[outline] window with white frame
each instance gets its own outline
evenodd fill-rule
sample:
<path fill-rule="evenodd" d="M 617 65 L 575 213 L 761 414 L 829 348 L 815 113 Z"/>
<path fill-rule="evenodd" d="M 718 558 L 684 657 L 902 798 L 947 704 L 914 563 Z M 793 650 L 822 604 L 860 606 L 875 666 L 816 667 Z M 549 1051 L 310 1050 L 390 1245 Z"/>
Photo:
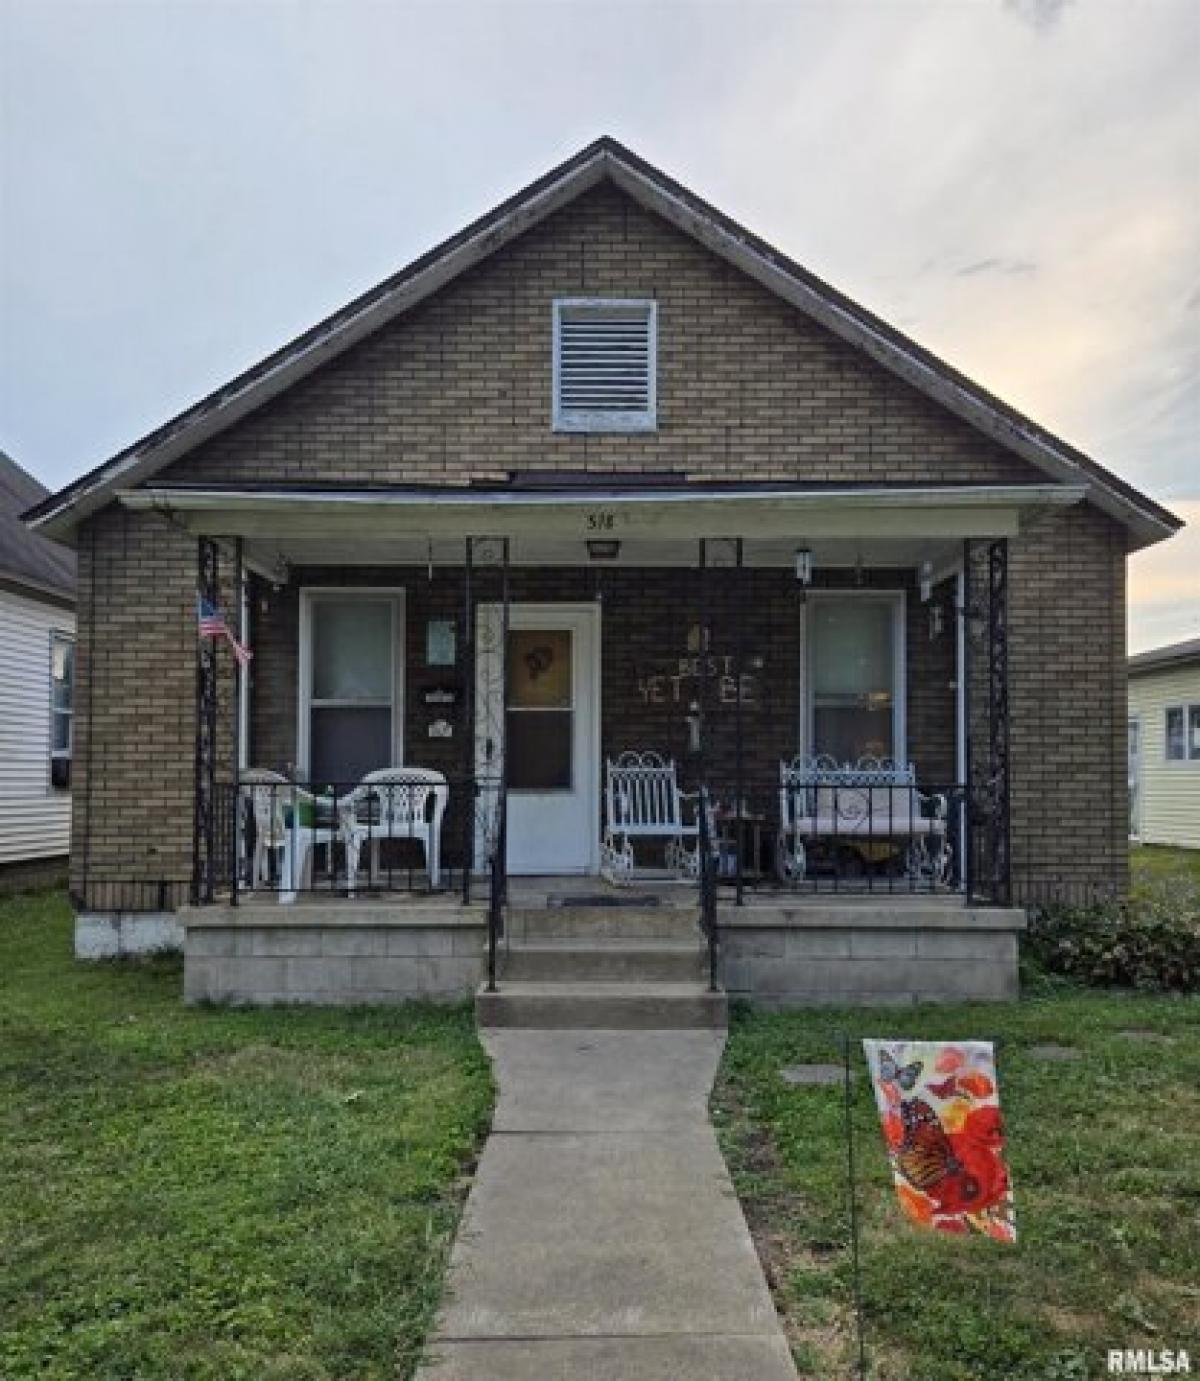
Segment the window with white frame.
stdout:
<path fill-rule="evenodd" d="M 306 590 L 302 593 L 300 742 L 302 763 L 312 784 L 341 789 L 360 780 L 369 771 L 401 764 L 402 750 L 403 592 L 347 590 Z"/>
<path fill-rule="evenodd" d="M 903 596 L 892 593 L 812 593 L 806 605 L 808 751 L 845 763 L 855 763 L 865 757 L 901 759 L 905 756 L 903 610 Z"/>
<path fill-rule="evenodd" d="M 74 639 L 69 635 L 54 630 L 50 635 L 50 784 L 57 789 L 67 789 L 70 785 L 73 730 Z"/>
<path fill-rule="evenodd" d="M 553 427 L 560 431 L 593 432 L 629 432 L 653 430 L 656 426 L 656 393 L 657 314 L 655 301 L 645 299 L 556 298 L 553 305 Z"/>
<path fill-rule="evenodd" d="M 1165 754 L 1167 762 L 1200 762 L 1200 704 L 1169 706 L 1165 710 Z"/>

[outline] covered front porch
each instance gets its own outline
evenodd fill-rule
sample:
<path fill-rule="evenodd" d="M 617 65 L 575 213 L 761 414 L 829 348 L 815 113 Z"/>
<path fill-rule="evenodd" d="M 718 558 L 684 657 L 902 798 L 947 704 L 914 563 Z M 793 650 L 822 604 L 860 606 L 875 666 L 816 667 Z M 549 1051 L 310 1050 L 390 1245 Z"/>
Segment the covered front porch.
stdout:
<path fill-rule="evenodd" d="M 166 513 L 197 533 L 200 596 L 229 610 L 234 633 L 255 653 L 247 671 L 203 641 L 198 656 L 194 899 L 272 895 L 287 903 L 308 890 L 328 898 L 451 892 L 470 903 L 484 877 L 570 874 L 625 882 L 703 882 L 742 905 L 749 894 L 918 893 L 1003 902 L 1010 884 L 1007 840 L 1007 539 L 1044 506 L 1073 500 L 1063 487 L 912 489 L 576 487 L 568 491 L 245 492 L 168 488 L 130 491 L 122 501 Z M 621 766 L 642 761 L 653 766 L 650 798 Z"/>
<path fill-rule="evenodd" d="M 650 485 L 636 491 L 610 489 L 358 493 L 135 490 L 124 501 L 164 512 L 196 533 L 200 598 L 231 612 L 232 634 L 254 652 L 247 669 L 208 638 L 198 648 L 195 860 L 188 930 L 189 995 L 242 1000 L 372 1000 L 384 992 L 442 997 L 469 990 L 475 975 L 548 1023 L 564 1000 L 608 1002 L 614 993 L 525 993 L 522 974 L 562 968 L 561 941 L 581 974 L 658 973 L 650 999 L 624 995 L 646 1022 L 676 997 L 702 1025 L 717 1010 L 696 993 L 739 992 L 772 1002 L 1004 995 L 1013 988 L 1019 912 L 1008 911 L 1007 541 L 1045 505 L 1065 502 L 1063 489 L 683 489 Z M 660 987 L 674 967 L 687 995 Z"/>

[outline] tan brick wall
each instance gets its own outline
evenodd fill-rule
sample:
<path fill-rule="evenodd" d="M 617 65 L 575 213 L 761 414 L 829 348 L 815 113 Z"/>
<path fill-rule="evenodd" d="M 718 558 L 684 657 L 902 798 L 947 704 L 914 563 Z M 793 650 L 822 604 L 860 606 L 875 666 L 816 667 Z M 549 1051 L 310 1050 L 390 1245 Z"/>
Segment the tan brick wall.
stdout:
<path fill-rule="evenodd" d="M 887 482 L 1040 481 L 1046 478 L 975 432 L 678 231 L 609 187 L 595 190 L 253 415 L 170 468 L 170 478 L 458 484 L 485 478 L 504 480 L 512 470 L 669 471 L 693 478 Z M 551 431 L 551 303 L 556 295 L 653 296 L 659 310 L 658 431 L 635 436 L 558 435 Z"/>
<path fill-rule="evenodd" d="M 453 483 L 506 478 L 511 470 L 670 471 L 687 478 L 897 482 L 1028 481 L 1041 477 L 611 188 L 597 190 L 169 470 L 171 479 Z M 81 541 L 78 700 L 72 882 L 100 906 L 99 881 L 187 879 L 191 868 L 196 543 L 160 519 L 110 508 L 86 524 Z M 1012 546 L 1013 853 L 1020 876 L 1120 884 L 1126 876 L 1124 753 L 1124 557 L 1120 529 L 1088 508 L 1046 518 Z M 557 294 L 649 295 L 660 303 L 659 429 L 649 436 L 557 436 L 549 429 L 551 299 Z M 611 629 L 625 608 L 625 636 L 606 638 L 606 748 L 616 751 L 631 720 L 617 713 L 642 661 L 678 635 L 687 603 L 668 577 L 613 572 Z M 254 670 L 256 760 L 279 765 L 295 756 L 294 592 L 270 593 Z M 924 610 L 910 602 L 910 745 L 926 777 L 953 774 L 952 637 L 928 643 Z M 717 615 L 729 625 L 745 610 L 750 642 L 778 640 L 774 666 L 794 664 L 788 581 L 756 573 L 752 597 Z M 773 759 L 798 717 L 795 682 L 780 674 L 752 733 L 755 767 Z M 552 572 L 530 581 L 527 593 L 552 598 L 590 597 L 593 575 Z M 639 736 L 658 734 L 672 748 L 679 726 L 640 710 Z M 458 613 L 457 586 L 421 597 L 426 608 Z M 423 625 L 409 618 L 409 662 L 419 659 Z M 227 704 L 222 764 L 229 752 Z"/>

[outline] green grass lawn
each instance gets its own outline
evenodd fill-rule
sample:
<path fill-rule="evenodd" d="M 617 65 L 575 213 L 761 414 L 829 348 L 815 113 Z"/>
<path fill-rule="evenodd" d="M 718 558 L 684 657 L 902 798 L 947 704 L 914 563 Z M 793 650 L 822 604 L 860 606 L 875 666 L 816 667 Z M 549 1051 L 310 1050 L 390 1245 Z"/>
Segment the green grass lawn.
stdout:
<path fill-rule="evenodd" d="M 0 1378 L 254 1379 L 391 1378 L 409 1375 L 437 1302 L 463 1183 L 491 1111 L 492 1081 L 467 1008 L 342 1011 L 188 1009 L 182 1005 L 179 960 L 81 966 L 71 959 L 71 915 L 60 894 L 0 901 Z"/>
<path fill-rule="evenodd" d="M 1187 849 L 1148 845 L 1139 846 L 1133 845 L 1130 849 L 1131 879 L 1135 892 L 1139 884 L 1153 882 L 1166 878 L 1187 878 L 1200 885 L 1200 849 Z"/>
<path fill-rule="evenodd" d="M 924 1009 L 737 1015 L 713 1102 L 719 1130 L 803 1374 L 823 1378 L 853 1377 L 843 1090 L 789 1087 L 779 1069 L 801 1061 L 840 1061 L 840 1037 L 996 1038 L 1001 1100 L 1006 1119 L 1019 1239 L 1017 1246 L 919 1231 L 900 1218 L 860 1046 L 852 1046 L 856 1079 L 853 1118 L 857 1149 L 864 1300 L 871 1376 L 899 1381 L 1074 1381 L 1105 1376 L 1108 1347 L 1191 1347 L 1192 1369 L 1200 1371 L 1200 998 L 1136 997 L 1070 991 L 1017 1004 Z M 1037 1042 L 1072 1046 L 1081 1057 L 1068 1063 L 1038 1062 L 1028 1051 Z"/>

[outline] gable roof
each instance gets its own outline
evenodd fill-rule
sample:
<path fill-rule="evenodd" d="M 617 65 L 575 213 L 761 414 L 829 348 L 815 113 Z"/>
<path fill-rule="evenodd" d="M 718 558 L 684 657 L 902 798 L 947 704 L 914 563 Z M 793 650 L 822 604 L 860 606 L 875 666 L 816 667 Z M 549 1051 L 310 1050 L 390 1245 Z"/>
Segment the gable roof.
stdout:
<path fill-rule="evenodd" d="M 1128 671 L 1132 675 L 1163 669 L 1195 664 L 1200 666 L 1200 638 L 1194 638 L 1185 641 L 1163 646 L 1132 656 L 1128 660 Z"/>
<path fill-rule="evenodd" d="M 191 449 L 237 421 L 606 179 L 670 222 L 1006 448 L 1026 459 L 1056 481 L 1086 485 L 1089 499 L 1127 527 L 1131 550 L 1163 539 L 1183 524 L 1157 503 L 1012 408 L 609 137 L 602 137 L 459 232 L 140 440 L 36 506 L 25 516 L 32 525 L 69 541 L 79 521 L 112 499 L 115 490 L 142 482 Z"/>
<path fill-rule="evenodd" d="M 50 491 L 0 450 L 0 583 L 19 586 L 34 594 L 45 594 L 75 600 L 76 557 L 74 552 L 30 530 L 21 520 L 21 514 L 33 504 L 46 499 Z"/>

